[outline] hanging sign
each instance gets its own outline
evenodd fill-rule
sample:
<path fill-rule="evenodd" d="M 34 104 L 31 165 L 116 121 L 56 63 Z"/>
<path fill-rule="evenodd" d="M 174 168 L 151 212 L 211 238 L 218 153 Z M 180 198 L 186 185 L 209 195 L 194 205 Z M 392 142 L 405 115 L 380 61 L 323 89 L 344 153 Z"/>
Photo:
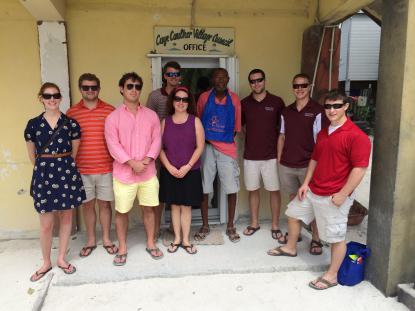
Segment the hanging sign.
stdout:
<path fill-rule="evenodd" d="M 186 27 L 162 27 L 156 26 L 154 29 L 154 52 L 158 54 L 207 54 L 217 54 L 234 55 L 234 28 L 216 28 L 196 27 L 192 28 Z"/>

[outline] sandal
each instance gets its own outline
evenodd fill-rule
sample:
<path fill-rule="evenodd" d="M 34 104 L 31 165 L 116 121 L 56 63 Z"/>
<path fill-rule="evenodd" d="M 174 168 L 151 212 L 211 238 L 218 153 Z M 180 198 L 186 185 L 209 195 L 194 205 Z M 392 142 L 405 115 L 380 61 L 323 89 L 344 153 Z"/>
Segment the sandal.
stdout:
<path fill-rule="evenodd" d="M 59 266 L 58 267 L 66 274 L 72 274 L 76 272 L 76 267 L 71 264 L 70 265 L 69 263 L 67 267 Z"/>
<path fill-rule="evenodd" d="M 322 277 L 320 277 L 315 280 L 310 282 L 309 285 L 312 288 L 318 290 L 325 290 L 332 287 L 336 286 L 339 284 L 336 282 L 331 282 Z M 325 285 L 324 287 L 320 287 L 315 284 L 319 283 L 319 282 Z"/>
<path fill-rule="evenodd" d="M 42 278 L 50 271 L 52 270 L 52 267 L 49 267 L 48 269 L 42 272 L 37 271 L 30 277 L 30 281 L 33 282 L 39 281 Z"/>
<path fill-rule="evenodd" d="M 232 228 L 227 228 L 226 230 L 226 234 L 231 242 L 235 243 L 240 241 L 240 237 L 238 233 L 236 233 L 236 228 L 234 227 Z"/>
<path fill-rule="evenodd" d="M 271 229 L 271 234 L 272 238 L 276 240 L 280 243 L 284 242 L 285 240 L 285 238 L 281 230 L 279 229 Z"/>
<path fill-rule="evenodd" d="M 244 229 L 243 234 L 247 236 L 251 236 L 255 233 L 260 229 L 260 226 L 257 227 L 247 226 L 245 230 Z"/>
<path fill-rule="evenodd" d="M 322 245 L 321 241 L 312 240 L 310 244 L 310 248 L 309 251 L 311 255 L 321 255 L 323 251 L 323 243 Z"/>
<path fill-rule="evenodd" d="M 282 241 L 278 240 L 279 243 L 282 244 L 287 244 L 288 240 L 288 233 L 287 231 L 284 237 L 284 240 Z M 302 237 L 301 234 L 300 234 L 297 240 L 297 242 L 301 242 L 302 241 Z"/>
<path fill-rule="evenodd" d="M 110 245 L 106 245 L 108 246 L 103 245 L 103 247 L 107 252 L 108 254 L 113 255 L 117 253 L 118 251 L 118 249 L 116 245 L 114 244 Z"/>
<path fill-rule="evenodd" d="M 199 231 L 195 233 L 194 238 L 195 241 L 201 241 L 205 240 L 205 239 L 210 232 L 210 228 L 209 226 L 207 227 L 203 226 L 201 227 L 200 227 Z"/>
<path fill-rule="evenodd" d="M 297 255 L 297 253 L 293 254 L 291 254 L 283 250 L 282 250 L 281 246 L 280 246 L 273 249 L 268 250 L 267 254 L 271 256 L 279 256 L 296 257 Z"/>
<path fill-rule="evenodd" d="M 116 266 L 122 266 L 126 264 L 127 254 L 129 253 L 124 253 L 126 254 L 119 254 L 115 255 L 113 262 L 113 265 Z M 119 260 L 116 260 L 117 259 Z"/>
<path fill-rule="evenodd" d="M 193 255 L 197 253 L 197 249 L 193 247 L 195 246 L 192 244 L 189 245 L 181 245 L 182 248 L 189 254 Z"/>
<path fill-rule="evenodd" d="M 146 250 L 150 255 L 152 259 L 157 260 L 158 260 L 164 257 L 164 255 L 158 247 L 151 249 L 150 248 L 146 248 Z M 158 256 L 153 253 L 156 252 L 160 254 Z"/>
<path fill-rule="evenodd" d="M 87 257 L 95 250 L 97 246 L 95 245 L 91 246 L 86 246 L 82 248 L 79 254 L 80 257 Z"/>
<path fill-rule="evenodd" d="M 182 246 L 181 242 L 177 244 L 171 243 L 170 242 L 170 246 L 167 249 L 168 252 L 171 253 L 175 253 L 178 249 L 181 245 Z"/>

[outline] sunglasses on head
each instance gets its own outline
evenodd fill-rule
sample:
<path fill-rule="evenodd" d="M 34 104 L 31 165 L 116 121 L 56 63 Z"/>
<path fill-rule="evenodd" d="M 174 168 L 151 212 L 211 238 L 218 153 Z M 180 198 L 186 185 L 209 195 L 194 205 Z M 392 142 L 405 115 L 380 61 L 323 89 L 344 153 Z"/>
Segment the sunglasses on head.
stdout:
<path fill-rule="evenodd" d="M 182 101 L 184 103 L 188 103 L 189 101 L 189 97 L 184 97 L 174 96 L 174 101 L 178 102 Z"/>
<path fill-rule="evenodd" d="M 43 99 L 48 100 L 52 98 L 57 99 L 61 99 L 62 97 L 61 93 L 47 94 L 49 93 L 43 93 L 42 96 Z"/>
<path fill-rule="evenodd" d="M 345 104 L 346 103 L 336 103 L 332 104 L 326 104 L 322 105 L 324 106 L 324 109 L 329 110 L 332 108 L 334 109 L 338 109 L 342 108 Z"/>
<path fill-rule="evenodd" d="M 251 84 L 260 83 L 264 81 L 264 80 L 263 76 L 262 78 L 254 79 L 250 79 L 249 82 Z"/>
<path fill-rule="evenodd" d="M 96 91 L 100 88 L 96 85 L 92 86 L 85 85 L 81 85 L 81 90 L 84 91 Z"/>
<path fill-rule="evenodd" d="M 172 77 L 179 77 L 181 76 L 180 72 L 166 72 L 166 74 L 165 72 L 166 76 L 171 78 Z"/>
<path fill-rule="evenodd" d="M 296 89 L 303 88 L 303 89 L 308 87 L 309 85 L 309 83 L 304 83 L 302 84 L 293 84 L 293 89 Z"/>
<path fill-rule="evenodd" d="M 142 89 L 142 85 L 140 84 L 127 84 L 126 87 L 128 90 L 132 90 L 134 87 L 136 90 L 140 90 Z"/>

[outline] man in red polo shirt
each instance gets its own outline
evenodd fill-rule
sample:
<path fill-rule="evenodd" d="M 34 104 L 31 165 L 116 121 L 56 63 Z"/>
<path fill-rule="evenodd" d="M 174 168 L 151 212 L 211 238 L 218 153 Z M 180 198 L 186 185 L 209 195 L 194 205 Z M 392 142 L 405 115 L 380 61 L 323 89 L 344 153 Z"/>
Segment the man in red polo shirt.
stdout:
<path fill-rule="evenodd" d="M 348 213 L 353 201 L 353 192 L 363 178 L 369 163 L 371 148 L 370 140 L 346 115 L 346 111 L 349 105 L 345 102 L 346 96 L 338 90 L 333 90 L 326 96 L 324 106 L 326 115 L 330 122 L 330 126 L 320 131 L 307 171 L 304 182 L 298 191 L 297 197 L 289 203 L 287 211 L 289 232 L 287 245 L 278 247 L 267 252 L 274 256 L 286 256 L 293 257 L 297 256 L 296 242 L 301 229 L 300 220 L 309 225 L 315 216 L 320 237 L 331 244 L 331 262 L 328 270 L 320 277 L 310 282 L 309 286 L 315 289 L 323 290 L 337 285 L 337 273 L 346 253 L 346 246 L 345 239 L 347 228 Z"/>
<path fill-rule="evenodd" d="M 82 98 L 80 102 L 73 106 L 67 111 L 67 115 L 77 121 L 81 125 L 82 137 L 78 153 L 76 158 L 76 162 L 84 184 L 86 193 L 86 199 L 83 203 L 83 213 L 87 234 L 87 242 L 80 252 L 81 257 L 88 257 L 96 247 L 96 217 L 95 206 L 97 201 L 99 208 L 99 215 L 102 231 L 102 238 L 103 246 L 109 254 L 114 254 L 118 251 L 117 247 L 113 244 L 110 238 L 110 229 L 112 213 L 111 207 L 111 203 L 114 199 L 112 183 L 112 166 L 113 160 L 108 151 L 104 135 L 105 119 L 115 108 L 99 99 L 100 81 L 94 74 L 86 73 L 79 77 L 78 85 Z"/>
<path fill-rule="evenodd" d="M 303 73 L 296 74 L 292 80 L 293 92 L 295 98 L 295 102 L 285 108 L 282 113 L 280 134 L 278 140 L 278 149 L 279 173 L 282 190 L 289 194 L 291 201 L 296 195 L 298 190 L 304 181 L 307 169 L 318 133 L 322 129 L 330 124 L 325 116 L 323 106 L 310 98 L 311 85 L 309 76 Z M 322 244 L 319 239 L 317 227 L 315 221 L 311 222 L 312 232 L 312 239 L 309 250 L 312 255 L 318 255 L 322 254 Z M 288 241 L 285 237 L 280 243 L 284 244 Z"/>

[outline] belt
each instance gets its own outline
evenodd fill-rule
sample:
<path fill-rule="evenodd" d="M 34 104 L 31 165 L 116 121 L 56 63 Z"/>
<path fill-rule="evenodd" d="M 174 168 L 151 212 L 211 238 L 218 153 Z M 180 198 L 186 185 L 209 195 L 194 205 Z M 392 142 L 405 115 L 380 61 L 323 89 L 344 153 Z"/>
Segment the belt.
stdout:
<path fill-rule="evenodd" d="M 67 156 L 69 156 L 73 153 L 71 152 L 65 152 L 65 153 L 49 154 L 41 154 L 37 157 L 42 158 L 59 158 Z"/>

